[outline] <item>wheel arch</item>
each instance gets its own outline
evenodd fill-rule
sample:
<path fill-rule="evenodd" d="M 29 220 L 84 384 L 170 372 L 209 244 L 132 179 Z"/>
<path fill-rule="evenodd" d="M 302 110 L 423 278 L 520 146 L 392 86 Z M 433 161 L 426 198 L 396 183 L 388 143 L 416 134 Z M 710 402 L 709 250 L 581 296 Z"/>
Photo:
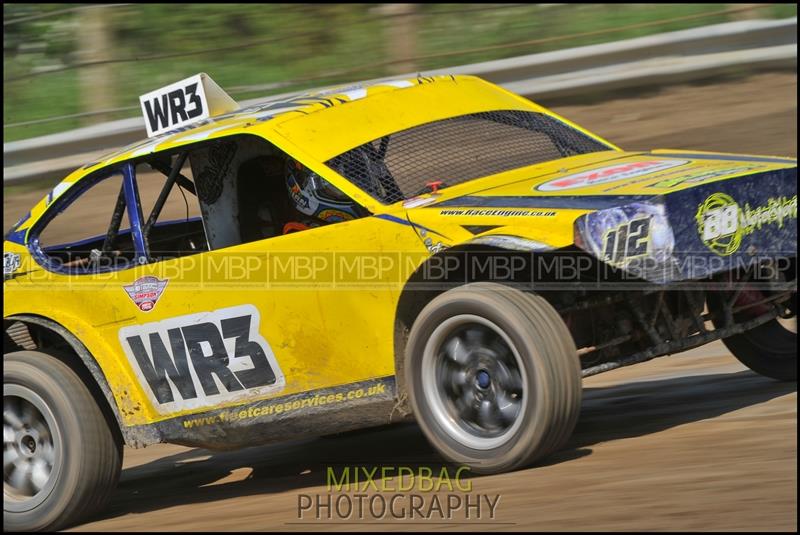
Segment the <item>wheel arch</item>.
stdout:
<path fill-rule="evenodd" d="M 33 350 L 46 351 L 63 362 L 75 372 L 86 386 L 97 403 L 116 439 L 127 445 L 135 447 L 155 442 L 154 437 L 141 436 L 143 429 L 139 426 L 131 428 L 124 425 L 115 399 L 104 373 L 94 357 L 79 339 L 65 327 L 53 320 L 43 316 L 32 314 L 18 314 L 4 318 L 4 355 L 10 352 L 21 350 Z"/>
<path fill-rule="evenodd" d="M 494 257 L 514 255 L 531 260 L 537 255 L 548 255 L 557 249 L 546 245 L 535 250 L 530 247 L 538 242 L 510 236 L 501 236 L 505 241 L 477 240 L 446 249 L 430 257 L 419 266 L 403 286 L 396 309 L 393 338 L 394 348 L 394 359 L 399 413 L 404 416 L 410 415 L 411 410 L 407 402 L 407 392 L 404 373 L 405 350 L 412 325 L 424 307 L 437 296 L 455 287 L 474 282 L 494 281 L 486 272 L 482 275 L 466 269 L 466 263 L 461 263 L 464 268 L 451 271 L 440 269 L 441 277 L 431 276 L 431 267 L 437 264 L 446 266 L 447 259 L 472 253 Z M 516 248 L 517 243 L 525 247 Z M 520 282 L 534 282 L 531 280 L 524 280 Z"/>

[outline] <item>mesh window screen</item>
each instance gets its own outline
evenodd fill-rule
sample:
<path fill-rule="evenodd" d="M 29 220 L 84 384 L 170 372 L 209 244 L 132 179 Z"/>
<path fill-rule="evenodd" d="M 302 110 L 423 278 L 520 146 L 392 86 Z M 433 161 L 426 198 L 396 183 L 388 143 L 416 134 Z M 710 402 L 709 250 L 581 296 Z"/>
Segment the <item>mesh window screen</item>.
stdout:
<path fill-rule="evenodd" d="M 391 203 L 430 191 L 426 184 L 435 181 L 443 181 L 442 187 L 455 185 L 469 180 L 568 156 L 608 150 L 609 147 L 550 117 L 537 113 L 521 111 L 492 111 L 466 115 L 433 122 L 388 135 L 350 150 L 327 161 L 328 165 L 383 203 Z"/>

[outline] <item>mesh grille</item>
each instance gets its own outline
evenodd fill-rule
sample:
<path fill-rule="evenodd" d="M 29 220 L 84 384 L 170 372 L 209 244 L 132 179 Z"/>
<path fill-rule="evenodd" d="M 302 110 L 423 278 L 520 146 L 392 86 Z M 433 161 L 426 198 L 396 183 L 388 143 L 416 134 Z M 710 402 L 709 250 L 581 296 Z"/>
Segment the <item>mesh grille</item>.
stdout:
<path fill-rule="evenodd" d="M 326 164 L 383 203 L 391 203 L 430 191 L 426 184 L 435 181 L 443 181 L 442 187 L 455 185 L 469 180 L 568 156 L 608 150 L 609 147 L 550 117 L 537 113 L 521 111 L 492 111 L 454 117 L 422 125 L 382 137 L 350 150 L 327 161 Z"/>

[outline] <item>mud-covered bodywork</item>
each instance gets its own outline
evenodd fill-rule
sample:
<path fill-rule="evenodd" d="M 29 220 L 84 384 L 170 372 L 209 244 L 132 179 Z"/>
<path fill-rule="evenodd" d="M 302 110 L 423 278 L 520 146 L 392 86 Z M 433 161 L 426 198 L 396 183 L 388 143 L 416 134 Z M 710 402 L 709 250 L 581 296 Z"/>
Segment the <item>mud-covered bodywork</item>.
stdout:
<path fill-rule="evenodd" d="M 411 221 L 457 233 L 464 243 L 511 245 L 514 238 L 532 241 L 531 249 L 560 249 L 574 244 L 604 262 L 652 282 L 665 283 L 702 278 L 746 264 L 755 256 L 782 255 L 795 256 L 797 236 L 796 161 L 791 159 L 727 154 L 656 151 L 645 153 L 596 153 L 589 164 L 586 156 L 562 160 L 563 169 L 547 173 L 530 173 L 530 178 L 509 177 L 508 183 L 433 202 L 429 206 L 408 211 Z M 458 239 L 446 245 L 458 245 Z"/>
<path fill-rule="evenodd" d="M 700 319 L 706 298 L 700 290 L 677 291 L 682 285 L 721 278 L 767 260 L 795 260 L 797 245 L 796 159 L 669 150 L 629 153 L 546 109 L 475 77 L 441 76 L 351 85 L 237 110 L 163 133 L 93 162 L 69 175 L 10 229 L 4 241 L 4 289 L 5 351 L 55 347 L 76 353 L 98 388 L 98 403 L 106 403 L 129 445 L 166 441 L 222 448 L 385 423 L 408 416 L 402 372 L 405 337 L 424 304 L 448 288 L 476 280 L 495 280 L 539 290 L 540 278 L 498 280 L 494 271 L 470 274 L 429 269 L 462 253 L 482 253 L 492 260 L 560 257 L 590 259 L 594 286 L 581 279 L 565 281 L 560 293 L 541 289 L 566 320 L 580 350 L 585 375 L 696 345 L 768 321 L 783 312 L 772 310 L 726 323 L 723 331 L 706 332 Z M 293 159 L 326 180 L 356 206 L 359 217 L 295 232 L 246 241 L 240 225 L 249 200 L 238 180 L 250 158 L 279 155 Z M 47 248 L 40 233 L 74 202 L 110 176 L 121 180 L 108 233 Z M 163 197 L 174 187 L 199 200 L 200 216 L 155 224 L 160 207 L 145 210 L 139 196 L 141 164 L 164 175 Z M 646 283 L 649 288 L 630 292 L 595 287 L 604 266 L 615 282 Z M 115 257 L 100 270 L 83 269 L 113 252 Z M 752 298 L 777 302 L 784 293 Z M 284 179 L 270 192 L 286 193 Z M 172 251 L 157 250 L 165 242 Z"/>

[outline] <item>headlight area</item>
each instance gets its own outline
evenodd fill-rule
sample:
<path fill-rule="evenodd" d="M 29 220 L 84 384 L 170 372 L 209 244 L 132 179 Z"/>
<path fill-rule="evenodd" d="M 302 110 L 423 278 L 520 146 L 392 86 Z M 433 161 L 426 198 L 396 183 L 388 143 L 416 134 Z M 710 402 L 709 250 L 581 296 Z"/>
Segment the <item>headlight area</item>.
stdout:
<path fill-rule="evenodd" d="M 591 254 L 607 265 L 617 270 L 621 270 L 634 277 L 654 282 L 669 282 L 680 278 L 680 271 L 673 256 L 675 245 L 675 237 L 663 204 L 637 202 L 588 213 L 578 218 L 575 223 L 575 242 L 576 246 Z"/>

